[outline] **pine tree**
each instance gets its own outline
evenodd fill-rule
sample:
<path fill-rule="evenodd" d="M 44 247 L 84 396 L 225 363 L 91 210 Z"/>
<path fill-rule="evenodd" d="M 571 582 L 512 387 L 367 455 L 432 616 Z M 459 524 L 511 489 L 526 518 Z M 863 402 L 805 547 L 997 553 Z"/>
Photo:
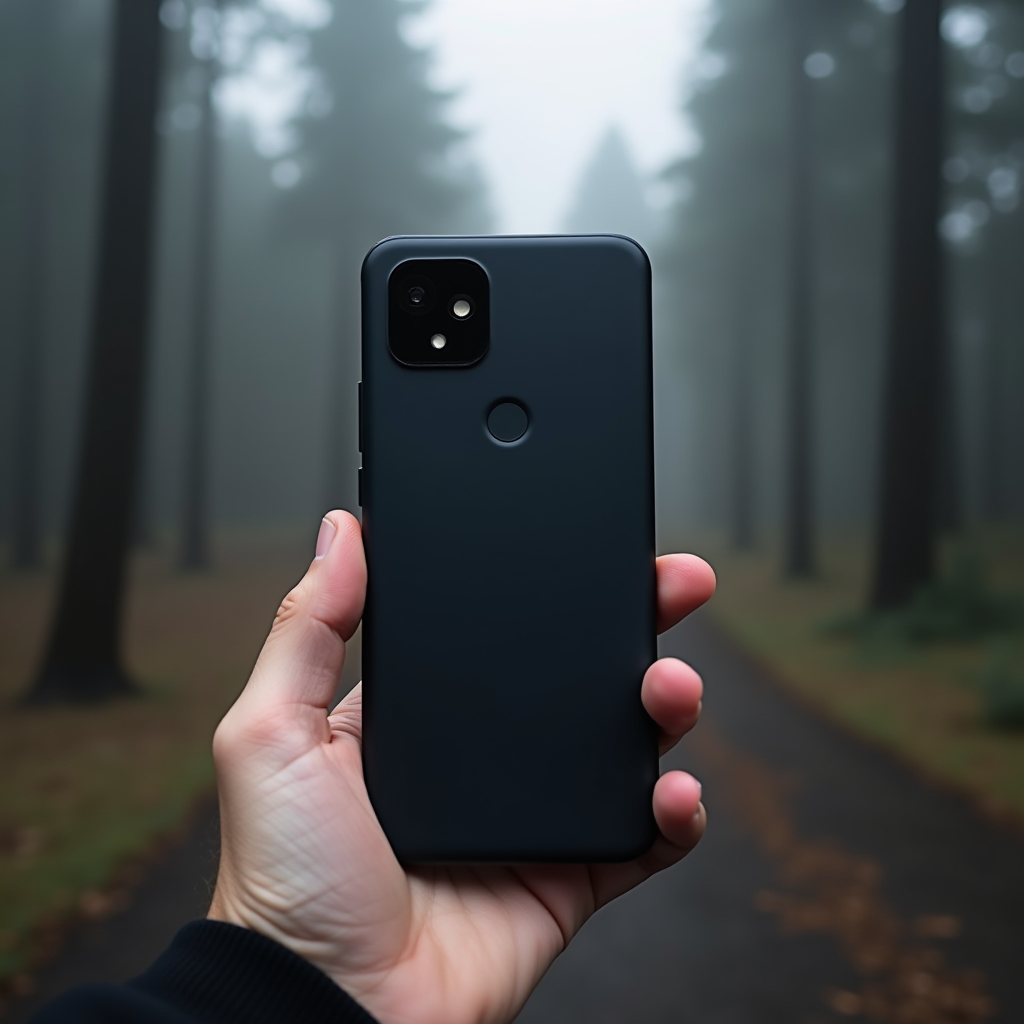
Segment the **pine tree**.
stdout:
<path fill-rule="evenodd" d="M 193 13 L 193 49 L 198 50 L 199 92 L 200 113 L 196 167 L 196 197 L 193 236 L 193 258 L 191 263 L 192 305 L 188 394 L 184 410 L 186 422 L 185 463 L 183 486 L 181 568 L 191 570 L 208 568 L 210 561 L 208 491 L 210 375 L 216 238 L 218 152 L 213 98 L 218 72 L 219 0 L 212 0 L 209 4 L 196 7 Z"/>
<path fill-rule="evenodd" d="M 645 198 L 643 182 L 634 164 L 625 138 L 617 127 L 611 127 L 606 132 L 584 171 L 577 190 L 575 204 L 564 221 L 564 231 L 571 233 L 619 233 L 633 238 L 648 246 L 653 242 L 655 225 L 651 209 Z"/>
<path fill-rule="evenodd" d="M 488 223 L 481 186 L 472 166 L 459 158 L 464 135 L 446 121 L 447 96 L 428 85 L 429 53 L 410 47 L 401 34 L 401 21 L 416 9 L 402 0 L 337 0 L 331 22 L 312 36 L 310 61 L 321 77 L 323 90 L 300 125 L 302 142 L 298 157 L 305 174 L 283 205 L 292 231 L 331 241 L 336 261 L 334 300 L 337 362 L 330 375 L 335 387 L 329 436 L 334 439 L 354 436 L 359 326 L 359 270 L 363 256 L 374 243 L 390 234 L 458 233 L 485 230 Z M 326 504 L 355 505 L 355 455 L 336 439 L 330 443 Z"/>
<path fill-rule="evenodd" d="M 41 487 L 43 403 L 42 363 L 44 343 L 43 320 L 45 297 L 46 186 L 48 177 L 49 85 L 51 74 L 49 54 L 54 5 L 48 0 L 21 0 L 22 38 L 31 56 L 28 63 L 29 81 L 24 85 L 25 100 L 22 105 L 22 186 L 24 198 L 21 211 L 23 280 L 21 284 L 20 353 L 16 399 L 13 499 L 12 565 L 20 569 L 38 568 L 42 562 L 41 513 Z"/>
<path fill-rule="evenodd" d="M 121 663 L 120 639 L 126 565 L 137 476 L 148 323 L 156 154 L 155 123 L 162 51 L 158 0 L 118 0 L 114 13 L 114 35 L 95 300 L 85 414 L 71 523 L 55 618 L 49 635 L 43 668 L 26 697 L 29 704 L 99 701 L 130 692 L 133 688 Z"/>
<path fill-rule="evenodd" d="M 900 606 L 933 577 L 935 557 L 939 401 L 944 353 L 942 303 L 943 260 L 937 228 L 940 220 L 944 108 L 943 47 L 940 35 L 941 0 L 908 0 L 902 12 L 896 126 L 889 328 L 878 534 L 874 559 L 872 606 L 877 609 Z"/>

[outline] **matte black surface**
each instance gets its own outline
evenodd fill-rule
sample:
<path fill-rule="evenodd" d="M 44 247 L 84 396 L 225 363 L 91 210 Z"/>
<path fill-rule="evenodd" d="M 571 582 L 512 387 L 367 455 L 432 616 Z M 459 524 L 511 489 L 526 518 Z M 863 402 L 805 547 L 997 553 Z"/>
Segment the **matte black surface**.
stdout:
<path fill-rule="evenodd" d="M 364 761 L 370 797 L 397 854 L 406 861 L 626 860 L 649 847 L 654 834 L 650 795 L 657 775 L 656 738 L 639 699 L 642 676 L 655 655 L 652 390 L 649 262 L 639 245 L 616 236 L 494 238 L 393 238 L 371 250 L 363 270 L 363 506 L 370 583 L 364 620 Z M 460 258 L 478 261 L 490 281 L 490 347 L 483 360 L 469 368 L 412 368 L 398 364 L 387 348 L 387 283 L 394 268 L 407 259 Z M 486 428 L 488 411 L 511 397 L 529 410 L 529 430 L 512 444 L 497 443 Z"/>

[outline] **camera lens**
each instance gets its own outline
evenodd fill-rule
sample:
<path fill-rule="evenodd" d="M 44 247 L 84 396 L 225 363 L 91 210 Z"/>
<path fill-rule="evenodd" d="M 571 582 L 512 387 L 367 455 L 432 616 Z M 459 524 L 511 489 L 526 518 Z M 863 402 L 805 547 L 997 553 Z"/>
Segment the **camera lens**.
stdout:
<path fill-rule="evenodd" d="M 396 289 L 395 296 L 400 307 L 408 313 L 416 315 L 423 315 L 427 313 L 434 307 L 436 299 L 436 285 L 430 278 L 423 275 L 413 275 L 402 280 Z"/>

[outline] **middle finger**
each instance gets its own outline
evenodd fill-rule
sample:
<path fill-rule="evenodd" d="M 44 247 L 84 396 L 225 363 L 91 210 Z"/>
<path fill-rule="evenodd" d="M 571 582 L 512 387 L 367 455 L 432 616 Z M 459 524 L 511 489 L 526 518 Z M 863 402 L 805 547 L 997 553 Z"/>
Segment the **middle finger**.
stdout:
<path fill-rule="evenodd" d="M 665 754 L 695 725 L 700 715 L 703 686 L 701 678 L 693 668 L 678 659 L 667 657 L 656 661 L 645 674 L 642 685 L 641 696 L 645 708 L 659 727 L 659 754 Z"/>

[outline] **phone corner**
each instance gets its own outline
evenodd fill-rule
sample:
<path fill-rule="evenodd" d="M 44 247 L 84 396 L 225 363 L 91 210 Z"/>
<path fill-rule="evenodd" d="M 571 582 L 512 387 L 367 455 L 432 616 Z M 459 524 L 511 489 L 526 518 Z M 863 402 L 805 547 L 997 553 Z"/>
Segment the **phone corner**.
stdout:
<path fill-rule="evenodd" d="M 642 244 L 633 237 L 618 233 L 610 233 L 604 237 L 611 241 L 620 252 L 646 273 L 649 278 L 652 274 L 652 262 L 649 254 Z"/>
<path fill-rule="evenodd" d="M 361 266 L 361 279 L 365 281 L 368 275 L 373 273 L 381 261 L 386 261 L 388 252 L 391 248 L 404 241 L 407 236 L 397 235 L 390 235 L 381 239 L 372 245 L 363 258 Z"/>

